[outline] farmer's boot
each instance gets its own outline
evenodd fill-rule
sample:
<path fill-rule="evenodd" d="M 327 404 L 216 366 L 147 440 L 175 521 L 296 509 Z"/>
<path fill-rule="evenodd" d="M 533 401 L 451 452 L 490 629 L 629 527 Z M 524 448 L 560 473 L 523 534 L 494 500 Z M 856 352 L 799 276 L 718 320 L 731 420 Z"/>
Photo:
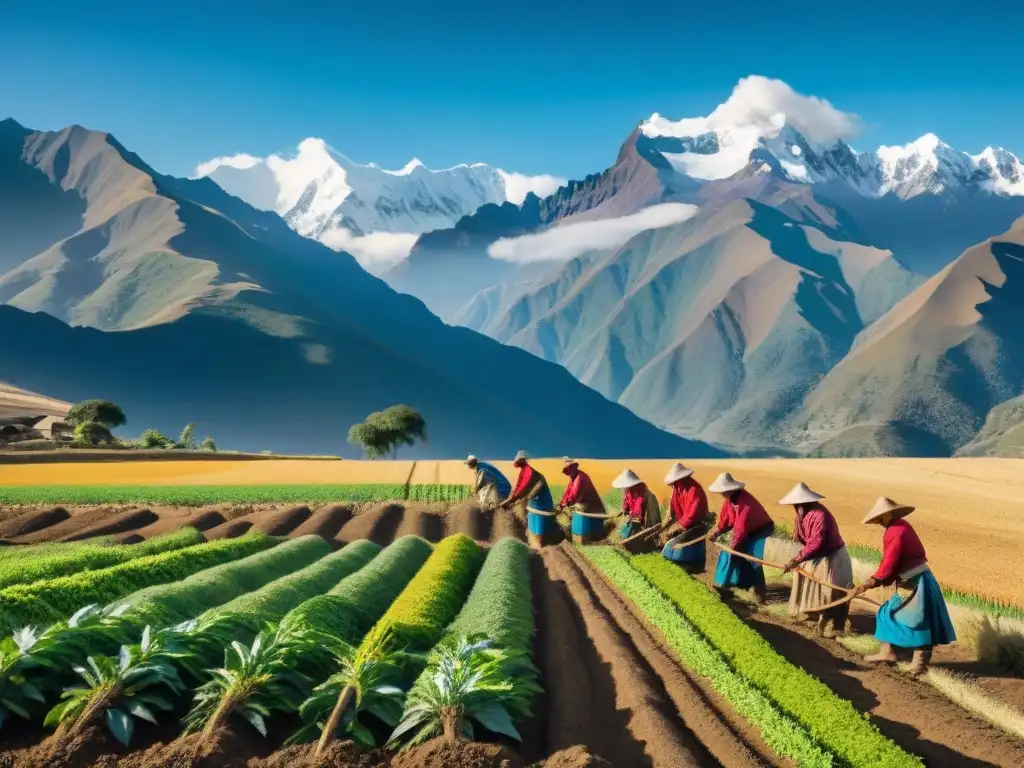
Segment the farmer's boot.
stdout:
<path fill-rule="evenodd" d="M 915 649 L 909 671 L 912 676 L 917 677 L 925 673 L 931 660 L 932 652 L 932 648 L 928 646 Z"/>
<path fill-rule="evenodd" d="M 767 592 L 765 586 L 758 586 L 753 588 L 753 593 L 755 598 L 755 602 L 759 605 L 764 605 L 767 601 Z"/>
<path fill-rule="evenodd" d="M 827 624 L 829 620 L 824 614 L 820 614 L 817 620 L 815 628 L 815 634 L 825 639 L 826 635 Z"/>
<path fill-rule="evenodd" d="M 876 663 L 885 662 L 896 662 L 897 659 L 891 644 L 887 643 L 882 643 L 878 653 L 866 656 L 865 661 Z"/>
<path fill-rule="evenodd" d="M 846 616 L 837 616 L 832 619 L 833 629 L 833 637 L 842 637 L 845 633 L 847 620 Z"/>

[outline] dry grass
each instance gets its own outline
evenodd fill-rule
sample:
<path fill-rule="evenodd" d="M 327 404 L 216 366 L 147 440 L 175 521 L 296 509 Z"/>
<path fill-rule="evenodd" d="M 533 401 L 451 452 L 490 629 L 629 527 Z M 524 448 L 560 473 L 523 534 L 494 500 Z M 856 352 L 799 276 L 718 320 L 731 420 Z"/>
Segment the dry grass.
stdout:
<path fill-rule="evenodd" d="M 924 541 L 933 568 L 943 587 L 1024 606 L 1024 583 L 1016 576 L 1013 559 L 1004 555 L 1024 549 L 1024 462 L 1012 459 L 842 459 L 693 461 L 697 478 L 707 486 L 720 471 L 732 471 L 781 523 L 792 526 L 792 512 L 775 504 L 795 483 L 802 480 L 827 497 L 826 503 L 837 518 L 847 543 L 876 548 L 881 546 L 881 528 L 859 524 L 862 516 L 880 494 L 918 506 L 911 520 Z M 432 461 L 414 462 L 324 462 L 293 460 L 250 462 L 178 462 L 29 465 L 0 465 L 0 484 L 33 485 L 58 484 L 207 484 L 404 483 L 412 471 L 412 483 L 467 484 L 472 476 L 460 461 Z M 671 461 L 603 461 L 580 459 L 601 491 L 608 489 L 613 478 L 627 465 L 638 473 L 666 502 L 669 489 L 661 483 Z M 559 459 L 543 459 L 533 462 L 554 486 L 564 480 Z M 510 461 L 497 461 L 497 466 L 514 478 Z"/>
<path fill-rule="evenodd" d="M 1005 620 L 963 611 L 953 615 L 958 643 L 968 649 L 979 660 L 1008 670 L 1019 676 L 1024 674 L 1024 634 L 1011 626 Z"/>
<path fill-rule="evenodd" d="M 983 691 L 967 677 L 955 674 L 932 666 L 924 676 L 930 684 L 962 708 L 978 716 L 1016 738 L 1024 738 L 1024 713 L 1002 700 L 992 697 Z"/>

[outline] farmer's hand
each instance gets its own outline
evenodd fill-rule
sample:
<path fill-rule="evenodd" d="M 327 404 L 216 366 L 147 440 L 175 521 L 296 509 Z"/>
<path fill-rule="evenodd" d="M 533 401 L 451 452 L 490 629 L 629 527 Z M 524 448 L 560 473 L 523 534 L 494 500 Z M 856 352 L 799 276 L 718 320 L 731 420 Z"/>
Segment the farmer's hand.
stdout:
<path fill-rule="evenodd" d="M 850 594 L 853 596 L 857 596 L 863 594 L 868 588 L 867 582 L 862 584 L 856 585 Z"/>
<path fill-rule="evenodd" d="M 785 564 L 782 572 L 787 573 L 795 569 L 799 566 L 799 562 L 795 559 L 793 559 Z"/>

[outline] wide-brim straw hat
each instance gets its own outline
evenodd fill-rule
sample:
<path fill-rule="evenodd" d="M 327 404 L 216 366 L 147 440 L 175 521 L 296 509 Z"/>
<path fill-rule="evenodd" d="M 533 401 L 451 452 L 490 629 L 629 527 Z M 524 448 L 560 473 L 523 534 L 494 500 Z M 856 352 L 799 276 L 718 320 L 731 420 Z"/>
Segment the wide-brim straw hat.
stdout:
<path fill-rule="evenodd" d="M 526 451 L 520 450 L 515 455 L 514 461 L 528 460 L 530 457 Z"/>
<path fill-rule="evenodd" d="M 626 489 L 634 487 L 641 484 L 642 480 L 630 469 L 625 469 L 612 483 L 613 488 L 620 489 Z"/>
<path fill-rule="evenodd" d="M 563 457 L 563 468 L 567 468 L 572 466 L 576 466 L 580 465 L 578 461 L 569 457 Z"/>
<path fill-rule="evenodd" d="M 735 480 L 730 472 L 724 472 L 717 477 L 713 483 L 709 486 L 708 490 L 717 493 L 728 493 L 744 489 L 745 483 Z"/>
<path fill-rule="evenodd" d="M 686 467 L 680 463 L 674 463 L 665 477 L 664 483 L 670 485 L 678 481 L 689 477 L 694 474 L 694 470 Z"/>
<path fill-rule="evenodd" d="M 791 491 L 778 502 L 781 505 L 792 505 L 813 503 L 826 498 L 822 495 L 812 490 L 803 482 L 799 482 Z"/>
<path fill-rule="evenodd" d="M 469 455 L 465 461 L 464 462 L 465 465 L 470 465 L 473 463 L 478 461 L 477 457 L 473 455 Z"/>
<path fill-rule="evenodd" d="M 867 524 L 879 519 L 886 514 L 891 514 L 894 519 L 899 519 L 907 516 L 915 510 L 915 506 L 900 504 L 887 497 L 880 497 L 876 502 L 874 506 L 867 514 L 862 521 L 862 524 Z"/>

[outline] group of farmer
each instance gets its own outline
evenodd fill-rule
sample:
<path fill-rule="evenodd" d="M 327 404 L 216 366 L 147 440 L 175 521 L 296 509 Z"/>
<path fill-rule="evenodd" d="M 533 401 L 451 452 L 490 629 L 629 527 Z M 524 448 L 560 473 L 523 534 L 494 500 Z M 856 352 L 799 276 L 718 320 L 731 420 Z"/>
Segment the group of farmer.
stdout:
<path fill-rule="evenodd" d="M 933 646 L 954 642 L 955 635 L 941 590 L 929 568 L 923 543 L 905 518 L 915 509 L 882 496 L 864 518 L 862 524 L 878 524 L 884 528 L 882 560 L 872 577 L 855 587 L 853 565 L 835 518 L 822 503 L 824 497 L 800 482 L 778 504 L 795 508 L 793 535 L 801 549 L 782 566 L 793 578 L 789 602 L 789 614 L 814 621 L 821 636 L 845 631 L 851 600 L 876 587 L 897 585 L 909 590 L 909 595 L 896 594 L 877 610 L 875 637 L 882 643 L 879 652 L 866 658 L 874 662 L 895 662 L 895 647 L 914 649 L 911 672 L 917 676 L 927 670 Z M 729 544 L 717 544 L 719 551 L 714 577 L 714 587 L 726 596 L 734 589 L 750 589 L 759 604 L 766 601 L 766 545 L 776 546 L 775 523 L 759 500 L 728 472 L 720 474 L 707 490 L 723 497 L 717 519 L 712 521 L 707 495 L 691 469 L 676 462 L 663 480 L 672 489 L 669 515 L 662 516 L 657 497 L 633 470 L 626 469 L 611 484 L 622 492 L 622 505 L 616 531 L 622 542 L 658 535 L 664 542 L 661 555 L 692 573 L 704 572 L 707 555 L 706 543 L 731 532 Z M 577 515 L 612 521 L 592 480 L 574 459 L 564 458 L 562 471 L 569 481 L 561 501 L 555 505 L 546 478 L 530 464 L 528 455 L 520 450 L 512 463 L 519 473 L 514 487 L 497 468 L 470 455 L 465 464 L 476 473 L 473 491 L 482 507 L 523 507 L 526 515 L 540 516 Z"/>

